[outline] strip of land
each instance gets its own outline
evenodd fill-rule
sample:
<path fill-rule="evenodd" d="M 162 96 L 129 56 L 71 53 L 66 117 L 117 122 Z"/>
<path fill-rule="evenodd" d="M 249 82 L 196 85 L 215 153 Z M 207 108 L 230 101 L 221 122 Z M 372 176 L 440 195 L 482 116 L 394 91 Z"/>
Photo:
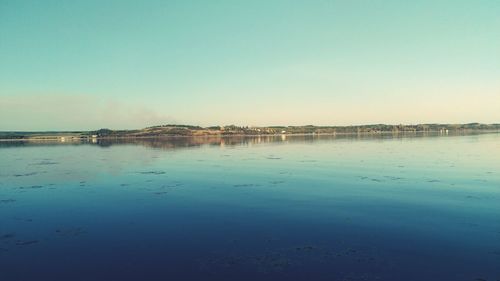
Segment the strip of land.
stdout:
<path fill-rule="evenodd" d="M 190 125 L 174 125 L 172 124 L 148 127 L 143 129 L 135 130 L 118 130 L 102 129 L 91 131 L 70 131 L 30 132 L 0 132 L 0 140 L 52 140 L 67 141 L 87 139 L 122 138 L 138 138 L 182 136 L 233 136 L 240 135 L 244 136 L 271 135 L 325 134 L 357 134 L 361 133 L 365 134 L 396 133 L 415 133 L 420 132 L 429 133 L 434 132 L 446 134 L 451 133 L 486 132 L 500 132 L 500 124 L 491 124 L 470 123 L 466 124 L 429 124 L 407 125 L 390 125 L 382 124 L 351 126 L 316 126 L 312 125 L 300 126 L 277 126 L 259 127 L 237 126 L 236 125 L 203 127 Z"/>

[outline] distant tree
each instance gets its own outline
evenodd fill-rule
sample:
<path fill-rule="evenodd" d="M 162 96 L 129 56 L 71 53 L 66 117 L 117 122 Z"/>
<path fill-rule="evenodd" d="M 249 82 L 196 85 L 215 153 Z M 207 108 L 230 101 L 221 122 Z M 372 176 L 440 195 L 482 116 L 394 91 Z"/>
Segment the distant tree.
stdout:
<path fill-rule="evenodd" d="M 95 132 L 95 134 L 101 137 L 104 136 L 108 136 L 112 134 L 113 132 L 112 130 L 105 128 L 101 129 L 100 129 Z"/>

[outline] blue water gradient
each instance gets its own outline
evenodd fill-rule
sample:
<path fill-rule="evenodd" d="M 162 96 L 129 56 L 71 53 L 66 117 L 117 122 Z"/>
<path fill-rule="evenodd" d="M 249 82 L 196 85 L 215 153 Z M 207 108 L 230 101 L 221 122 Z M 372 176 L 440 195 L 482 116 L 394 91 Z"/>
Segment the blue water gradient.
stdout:
<path fill-rule="evenodd" d="M 183 138 L 75 143 L 0 142 L 0 280 L 313 280 L 449 280 L 457 281 L 500 280 L 500 134 L 481 134 L 454 136 L 329 136 L 202 138 Z"/>

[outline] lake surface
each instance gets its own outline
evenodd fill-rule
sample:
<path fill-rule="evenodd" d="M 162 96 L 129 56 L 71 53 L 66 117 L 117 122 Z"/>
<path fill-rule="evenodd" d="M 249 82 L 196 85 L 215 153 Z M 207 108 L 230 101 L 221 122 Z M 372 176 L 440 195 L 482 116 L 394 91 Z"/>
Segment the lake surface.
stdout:
<path fill-rule="evenodd" d="M 450 280 L 457 281 L 500 280 L 500 134 L 481 134 L 456 136 L 327 136 L 228 138 L 178 138 L 158 140 L 108 141 L 93 143 L 38 143 L 0 142 L 0 280 L 342 280 L 418 281 L 427 280 Z"/>

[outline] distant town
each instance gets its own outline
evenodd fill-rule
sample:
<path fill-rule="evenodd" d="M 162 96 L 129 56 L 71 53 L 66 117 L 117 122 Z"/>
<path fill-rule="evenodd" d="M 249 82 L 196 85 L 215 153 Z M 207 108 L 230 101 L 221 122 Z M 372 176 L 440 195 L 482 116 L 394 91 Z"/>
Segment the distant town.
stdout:
<path fill-rule="evenodd" d="M 438 133 L 442 134 L 474 132 L 500 132 L 500 124 L 491 124 L 469 123 L 467 124 L 429 124 L 407 125 L 389 125 L 383 124 L 348 126 L 316 126 L 312 125 L 298 126 L 276 126 L 260 127 L 238 126 L 233 125 L 225 126 L 216 126 L 204 127 L 189 125 L 182 125 L 172 124 L 148 127 L 143 129 L 133 130 L 121 130 L 101 129 L 93 131 L 70 131 L 30 132 L 0 132 L 0 139 L 5 140 L 57 140 L 64 141 L 88 139 L 121 138 L 142 138 L 161 137 L 184 136 L 248 136 L 271 135 L 309 135 L 320 134 L 325 135 L 329 134 L 333 135 L 338 134 L 371 134 L 394 133 Z"/>

